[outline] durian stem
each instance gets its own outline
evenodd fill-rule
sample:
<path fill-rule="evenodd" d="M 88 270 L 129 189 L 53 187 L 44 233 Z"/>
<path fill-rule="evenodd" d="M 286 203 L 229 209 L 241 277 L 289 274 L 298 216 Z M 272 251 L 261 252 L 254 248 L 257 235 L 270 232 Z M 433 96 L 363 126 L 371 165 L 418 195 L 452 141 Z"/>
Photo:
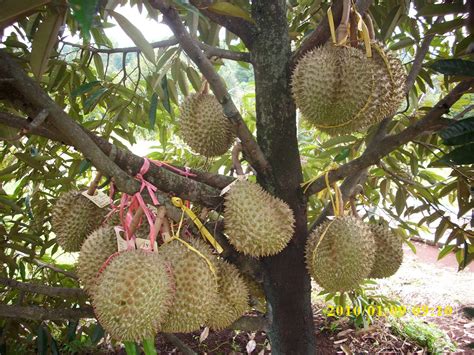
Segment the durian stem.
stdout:
<path fill-rule="evenodd" d="M 351 197 L 349 201 L 350 203 L 351 210 L 353 215 L 358 218 L 361 217 L 358 214 L 355 204 L 355 198 L 353 197 Z"/>
<path fill-rule="evenodd" d="M 92 196 L 93 195 L 94 195 L 98 185 L 102 177 L 102 173 L 101 172 L 97 172 L 97 174 L 95 178 L 90 185 L 87 191 L 87 194 Z"/>
<path fill-rule="evenodd" d="M 370 14 L 366 13 L 365 15 L 364 13 L 364 21 L 369 31 L 369 36 L 372 42 L 373 41 L 375 40 L 375 32 L 373 22 L 371 17 Z"/>
<path fill-rule="evenodd" d="M 130 224 L 129 233 L 129 237 L 133 236 L 143 215 L 144 213 L 143 207 L 139 206 L 134 215 Z"/>
<path fill-rule="evenodd" d="M 160 206 L 159 208 L 158 206 L 158 211 L 156 217 L 154 225 L 155 229 L 155 232 L 153 236 L 153 237 L 155 241 L 157 237 L 160 230 L 163 225 L 166 218 L 166 207 L 164 206 Z"/>
<path fill-rule="evenodd" d="M 351 11 L 350 18 L 350 32 L 349 30 L 350 38 L 350 45 L 354 48 L 358 46 L 358 29 L 357 16 L 355 12 L 356 11 Z"/>
<path fill-rule="evenodd" d="M 236 143 L 232 151 L 232 160 L 233 166 L 237 175 L 244 175 L 244 172 L 241 164 L 239 158 L 239 156 L 242 151 L 242 147 L 241 143 Z"/>
<path fill-rule="evenodd" d="M 349 20 L 351 5 L 351 0 L 343 0 L 343 10 L 340 24 L 339 25 L 336 30 L 337 45 L 338 44 L 343 44 L 346 42 L 349 32 Z"/>
<path fill-rule="evenodd" d="M 209 82 L 204 78 L 203 77 L 203 81 L 200 91 L 201 94 L 208 94 L 209 92 Z"/>

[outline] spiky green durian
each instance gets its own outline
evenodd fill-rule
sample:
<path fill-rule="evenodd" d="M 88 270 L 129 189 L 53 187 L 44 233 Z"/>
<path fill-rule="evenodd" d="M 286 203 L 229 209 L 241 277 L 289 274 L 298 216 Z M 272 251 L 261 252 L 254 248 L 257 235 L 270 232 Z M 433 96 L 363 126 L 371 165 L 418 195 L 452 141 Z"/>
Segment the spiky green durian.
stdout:
<path fill-rule="evenodd" d="M 225 206 L 224 210 L 225 230 L 230 243 L 234 246 L 236 250 L 245 254 L 256 257 L 274 255 L 280 253 L 287 245 L 292 238 L 294 225 L 294 218 L 293 213 L 286 203 L 265 191 L 257 184 L 252 183 L 248 181 L 238 181 L 231 188 L 225 197 Z"/>
<path fill-rule="evenodd" d="M 167 261 L 171 263 L 176 283 L 176 293 L 174 297 L 174 302 L 166 319 L 162 326 L 163 332 L 190 332 L 198 330 L 207 320 L 210 316 L 211 308 L 212 304 L 216 301 L 218 289 L 218 278 L 217 273 L 216 258 L 212 253 L 208 245 L 200 239 L 192 239 L 186 242 L 188 245 L 179 240 L 173 240 L 162 245 L 159 249 L 159 253 L 163 255 Z"/>
<path fill-rule="evenodd" d="M 380 43 L 372 43 L 372 57 L 370 60 L 373 66 L 373 71 L 375 79 L 376 87 L 372 94 L 370 102 L 361 113 L 360 117 L 360 121 L 356 122 L 351 126 L 355 129 L 364 128 L 379 122 L 384 118 L 394 115 L 399 107 L 404 98 L 405 90 L 406 73 L 400 60 L 391 53 L 383 48 Z"/>
<path fill-rule="evenodd" d="M 122 252 L 113 258 L 98 277 L 96 286 L 93 293 L 93 304 L 96 316 L 102 326 L 113 338 L 123 341 L 140 341 L 147 338 L 154 338 L 170 308 L 173 300 L 174 290 L 173 277 L 169 267 L 161 255 L 143 250 L 133 250 Z"/>
<path fill-rule="evenodd" d="M 107 212 L 107 209 L 102 209 L 97 206 L 78 191 L 70 191 L 61 195 L 54 205 L 52 212 L 52 229 L 56 236 L 57 243 L 66 251 L 72 252 L 79 251 L 86 237 L 101 225 Z"/>
<path fill-rule="evenodd" d="M 369 275 L 370 278 L 385 278 L 394 275 L 401 266 L 403 259 L 402 239 L 395 233 L 386 226 L 381 224 L 369 224 L 370 229 L 374 237 L 376 246 L 375 260 Z"/>
<path fill-rule="evenodd" d="M 360 220 L 352 216 L 339 216 L 320 225 L 309 237 L 306 248 L 306 263 L 309 273 L 321 287 L 330 292 L 340 292 L 353 290 L 368 276 L 372 268 L 375 257 L 375 243 L 374 238 L 368 226 Z"/>
<path fill-rule="evenodd" d="M 198 93 L 189 95 L 180 107 L 180 117 L 179 121 L 182 138 L 191 148 L 195 152 L 207 157 L 212 157 L 221 155 L 227 152 L 234 140 L 234 136 L 231 124 L 228 119 L 224 116 L 222 107 L 215 97 L 209 94 Z"/>
<path fill-rule="evenodd" d="M 217 261 L 219 281 L 218 282 L 218 295 L 216 300 L 211 306 L 210 317 L 206 323 L 211 329 L 220 330 L 229 326 L 243 315 L 248 310 L 249 296 L 249 291 L 244 280 L 235 266 L 220 259 Z"/>
<path fill-rule="evenodd" d="M 93 293 L 97 280 L 97 276 L 101 267 L 108 258 L 117 251 L 117 245 L 116 234 L 113 227 L 109 226 L 104 226 L 98 228 L 88 236 L 82 245 L 77 265 L 77 274 L 84 288 L 89 294 Z"/>
<path fill-rule="evenodd" d="M 361 114 L 371 102 L 375 87 L 375 83 L 372 64 L 363 51 L 357 48 L 328 44 L 308 52 L 298 63 L 294 71 L 292 79 L 292 90 L 294 99 L 304 118 L 313 126 L 332 135 L 352 132 L 362 119 Z"/>

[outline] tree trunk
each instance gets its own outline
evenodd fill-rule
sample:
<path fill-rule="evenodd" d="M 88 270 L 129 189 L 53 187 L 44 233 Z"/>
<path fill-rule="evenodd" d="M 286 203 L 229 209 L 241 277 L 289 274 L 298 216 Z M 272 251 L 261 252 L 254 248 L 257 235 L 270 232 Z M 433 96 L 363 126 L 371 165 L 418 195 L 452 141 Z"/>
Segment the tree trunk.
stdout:
<path fill-rule="evenodd" d="M 304 251 L 307 234 L 306 201 L 300 185 L 302 181 L 302 173 L 298 148 L 296 122 L 296 111 L 291 95 L 290 82 L 291 74 L 289 65 L 291 52 L 286 15 L 286 0 L 254 0 L 252 6 L 252 14 L 258 26 L 252 53 L 255 71 L 257 123 L 257 140 L 272 168 L 272 176 L 264 178 L 259 175 L 258 180 L 266 189 L 289 204 L 296 218 L 295 233 L 289 246 L 281 253 L 273 257 L 264 258 L 262 262 L 264 273 L 264 286 L 267 298 L 271 325 L 269 333 L 273 354 L 315 354 L 314 326 L 310 299 L 311 291 L 310 278 L 304 265 Z"/>

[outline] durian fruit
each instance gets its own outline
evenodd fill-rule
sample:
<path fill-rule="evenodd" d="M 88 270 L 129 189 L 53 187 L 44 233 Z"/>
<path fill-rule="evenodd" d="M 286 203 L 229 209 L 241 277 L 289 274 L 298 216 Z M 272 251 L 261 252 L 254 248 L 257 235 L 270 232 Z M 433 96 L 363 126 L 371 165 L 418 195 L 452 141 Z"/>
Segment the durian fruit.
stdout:
<path fill-rule="evenodd" d="M 363 51 L 358 48 L 339 46 L 328 43 L 309 52 L 299 61 L 294 71 L 292 79 L 292 91 L 295 102 L 305 120 L 315 127 L 332 135 L 352 132 L 362 118 L 362 113 L 371 103 L 372 97 L 376 87 L 373 64 Z"/>
<path fill-rule="evenodd" d="M 372 94 L 369 105 L 361 112 L 359 120 L 350 126 L 355 129 L 365 128 L 373 124 L 380 122 L 383 118 L 391 116 L 395 114 L 404 99 L 405 91 L 406 72 L 400 60 L 391 53 L 383 48 L 380 43 L 372 43 L 372 58 L 369 59 L 372 63 L 376 87 Z"/>
<path fill-rule="evenodd" d="M 124 251 L 114 257 L 98 277 L 97 284 L 93 293 L 93 305 L 97 319 L 106 331 L 115 339 L 122 341 L 140 341 L 146 338 L 154 337 L 158 331 L 172 304 L 174 292 L 174 283 L 172 273 L 164 259 L 160 254 L 138 249 L 139 250 Z"/>
<path fill-rule="evenodd" d="M 234 135 L 232 131 L 232 126 L 228 119 L 224 116 L 222 107 L 215 97 L 210 94 L 199 93 L 188 96 L 180 108 L 180 118 L 179 123 L 183 140 L 197 153 L 207 157 L 212 157 L 221 155 L 227 152 L 234 140 Z"/>
<path fill-rule="evenodd" d="M 159 253 L 164 256 L 167 261 L 171 263 L 176 283 L 176 293 L 174 297 L 174 302 L 166 319 L 162 326 L 162 330 L 169 333 L 184 332 L 190 332 L 198 330 L 209 318 L 212 304 L 216 302 L 218 289 L 218 282 L 216 258 L 212 253 L 208 245 L 203 241 L 199 239 L 186 240 L 187 245 L 179 240 L 173 240 L 160 246 Z"/>
<path fill-rule="evenodd" d="M 210 317 L 206 323 L 209 327 L 215 330 L 221 330 L 229 326 L 243 315 L 249 308 L 249 291 L 244 280 L 235 266 L 220 259 L 217 262 L 219 279 L 218 284 L 218 296 L 216 300 L 211 306 L 211 313 Z"/>
<path fill-rule="evenodd" d="M 104 226 L 97 229 L 88 236 L 82 245 L 77 265 L 77 274 L 83 286 L 87 293 L 92 294 L 97 282 L 97 276 L 101 267 L 108 258 L 117 251 L 117 243 L 115 231 L 112 226 Z"/>
<path fill-rule="evenodd" d="M 55 204 L 52 211 L 52 229 L 56 236 L 57 242 L 65 251 L 72 252 L 79 251 L 83 242 L 87 236 L 100 226 L 107 212 L 107 209 L 102 209 L 97 206 L 91 201 L 85 197 L 78 191 L 70 191 L 61 195 Z"/>
<path fill-rule="evenodd" d="M 386 226 L 381 224 L 369 224 L 370 229 L 374 237 L 376 246 L 375 260 L 369 275 L 370 278 L 385 278 L 394 275 L 401 266 L 403 259 L 402 239 L 395 233 Z"/>
<path fill-rule="evenodd" d="M 225 207 L 224 211 L 225 231 L 231 244 L 240 252 L 252 256 L 257 257 L 273 255 L 280 253 L 287 245 L 292 238 L 294 225 L 294 218 L 293 213 L 286 203 L 264 191 L 259 185 L 246 181 L 238 181 L 232 187 L 225 197 Z"/>
<path fill-rule="evenodd" d="M 306 264 L 310 274 L 321 287 L 330 292 L 340 292 L 354 290 L 364 279 L 368 277 L 374 263 L 376 247 L 374 237 L 367 225 L 359 219 L 352 216 L 338 216 L 332 220 L 322 223 L 309 237 L 306 248 Z"/>

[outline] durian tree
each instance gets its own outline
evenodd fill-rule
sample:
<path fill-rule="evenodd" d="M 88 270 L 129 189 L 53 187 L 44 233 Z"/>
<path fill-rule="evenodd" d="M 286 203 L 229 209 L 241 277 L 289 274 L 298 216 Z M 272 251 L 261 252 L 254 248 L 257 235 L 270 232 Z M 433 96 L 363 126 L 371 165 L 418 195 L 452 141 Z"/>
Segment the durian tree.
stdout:
<path fill-rule="evenodd" d="M 435 243 L 444 237 L 445 245 L 439 256 L 454 252 L 462 270 L 473 258 L 473 235 L 468 213 L 472 209 L 473 153 L 473 22 L 471 1 L 444 1 L 359 0 L 353 6 L 347 1 L 295 0 L 236 0 L 222 1 L 200 0 L 86 0 L 1 1 L 0 98 L 0 298 L 1 346 L 27 350 L 28 340 L 36 336 L 44 346 L 49 323 L 74 336 L 79 319 L 93 317 L 92 309 L 77 281 L 77 275 L 92 275 L 96 272 L 62 263 L 63 250 L 91 250 L 82 260 L 102 259 L 91 240 L 68 247 L 61 243 L 61 230 L 50 231 L 58 218 L 51 208 L 66 192 L 87 187 L 97 171 L 104 176 L 97 189 L 133 195 L 141 188 L 136 178 L 145 160 L 129 150 L 131 145 L 148 140 L 155 141 L 148 158 L 161 162 L 150 166 L 143 178 L 156 187 L 155 196 L 177 223 L 182 215 L 170 198 L 185 199 L 224 249 L 219 267 L 229 275 L 241 274 L 264 287 L 266 313 L 251 319 L 252 325 L 267 331 L 274 354 L 314 354 L 318 347 L 314 334 L 310 273 L 339 271 L 340 263 L 325 263 L 333 238 L 361 236 L 365 244 L 356 247 L 345 262 L 369 261 L 379 263 L 374 248 L 388 254 L 369 234 L 378 233 L 388 240 L 393 234 L 380 227 L 366 228 L 366 221 L 385 219 L 408 244 L 410 238 L 434 232 Z M 138 24 L 130 22 L 120 5 L 135 7 L 156 21 L 157 31 L 165 24 L 174 36 L 151 43 Z M 126 48 L 115 46 L 105 33 L 113 19 L 136 44 Z M 103 213 L 89 210 L 88 217 L 71 214 L 58 220 L 77 230 L 98 227 L 90 219 Z M 105 273 L 84 288 L 106 294 L 113 284 L 95 285 Z M 149 275 L 162 299 L 170 298 L 160 287 L 164 275 Z M 221 288 L 225 290 L 244 289 L 233 275 Z M 177 250 L 169 261 L 172 266 L 182 260 Z M 98 327 L 82 328 L 97 339 Z M 350 205 L 355 216 L 344 219 L 343 215 Z M 93 235 L 106 238 L 107 231 L 99 229 Z M 351 249 L 343 238 L 335 246 Z M 359 277 L 380 277 L 368 270 Z M 337 204 L 331 203 L 334 185 L 337 193 Z M 141 260 L 141 253 L 127 255 L 132 260 Z M 313 246 L 321 247 L 317 254 L 306 252 Z M 223 319 L 210 326 L 220 330 Z M 245 174 L 249 181 L 234 181 Z M 316 282 L 326 283 L 321 277 L 314 276 Z"/>

